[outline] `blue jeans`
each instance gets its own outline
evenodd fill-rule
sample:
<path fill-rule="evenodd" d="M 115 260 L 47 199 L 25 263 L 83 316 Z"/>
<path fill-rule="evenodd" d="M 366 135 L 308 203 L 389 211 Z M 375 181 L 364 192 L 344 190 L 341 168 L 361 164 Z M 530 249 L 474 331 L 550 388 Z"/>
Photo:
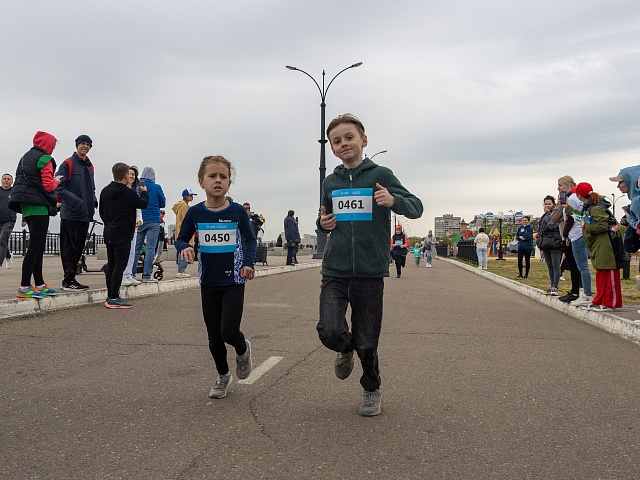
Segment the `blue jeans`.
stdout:
<path fill-rule="evenodd" d="M 591 275 L 588 264 L 588 251 L 585 242 L 584 237 L 581 237 L 571 242 L 572 251 L 577 266 L 580 272 L 583 287 L 585 295 L 590 296 L 592 295 L 591 284 Z"/>
<path fill-rule="evenodd" d="M 488 261 L 488 252 L 487 248 L 478 248 L 476 249 L 478 260 L 478 265 L 483 268 L 487 269 Z"/>
<path fill-rule="evenodd" d="M 381 381 L 379 370 L 377 350 L 381 328 L 383 309 L 383 298 L 384 282 L 383 278 L 336 278 L 323 276 L 321 285 L 320 302 L 320 317 L 316 327 L 322 344 L 333 351 L 345 353 L 355 350 L 362 364 L 363 372 L 360 383 L 366 391 L 373 391 L 380 387 Z M 347 305 L 351 304 L 351 332 L 346 317 Z"/>
<path fill-rule="evenodd" d="M 133 270 L 135 277 L 140 254 L 146 237 L 146 252 L 144 262 L 142 279 L 151 279 L 154 258 L 160 227 L 160 222 L 145 221 L 138 229 L 136 241 Z"/>

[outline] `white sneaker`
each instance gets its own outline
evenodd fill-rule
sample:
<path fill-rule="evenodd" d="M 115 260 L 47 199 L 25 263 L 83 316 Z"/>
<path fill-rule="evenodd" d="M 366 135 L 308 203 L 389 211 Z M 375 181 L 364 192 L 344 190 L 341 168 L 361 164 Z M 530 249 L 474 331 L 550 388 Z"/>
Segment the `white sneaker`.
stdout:
<path fill-rule="evenodd" d="M 11 269 L 13 265 L 13 257 L 12 257 L 5 259 L 5 264 L 7 269 Z"/>
<path fill-rule="evenodd" d="M 182 278 L 190 278 L 191 276 L 191 275 L 185 272 L 178 272 L 177 275 L 177 277 Z"/>
<path fill-rule="evenodd" d="M 121 285 L 124 286 L 131 286 L 132 284 L 132 283 L 129 278 L 130 277 L 124 276 L 123 277 Z"/>
<path fill-rule="evenodd" d="M 591 305 L 593 298 L 592 296 L 582 295 L 582 296 L 570 303 L 570 305 L 577 307 L 587 307 Z"/>
<path fill-rule="evenodd" d="M 131 285 L 136 286 L 141 284 L 141 282 L 134 277 L 130 275 L 125 277 L 129 281 Z"/>

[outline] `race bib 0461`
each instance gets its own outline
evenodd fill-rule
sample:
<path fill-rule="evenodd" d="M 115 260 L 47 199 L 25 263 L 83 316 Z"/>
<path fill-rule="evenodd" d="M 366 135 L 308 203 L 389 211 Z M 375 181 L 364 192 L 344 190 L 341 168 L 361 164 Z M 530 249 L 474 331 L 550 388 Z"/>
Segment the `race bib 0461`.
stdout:
<path fill-rule="evenodd" d="M 223 253 L 234 252 L 236 248 L 236 236 L 237 222 L 231 222 L 227 223 L 198 223 L 198 237 L 201 251 L 204 253 Z"/>
<path fill-rule="evenodd" d="M 373 188 L 355 188 L 353 189 L 347 189 L 333 190 L 332 196 L 333 213 L 337 221 L 368 221 L 372 220 Z"/>

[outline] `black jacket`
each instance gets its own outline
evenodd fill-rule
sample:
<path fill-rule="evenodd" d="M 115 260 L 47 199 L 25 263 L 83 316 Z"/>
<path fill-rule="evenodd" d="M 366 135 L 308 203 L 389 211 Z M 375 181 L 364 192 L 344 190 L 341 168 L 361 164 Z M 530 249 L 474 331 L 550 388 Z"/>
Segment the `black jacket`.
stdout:
<path fill-rule="evenodd" d="M 135 191 L 124 184 L 113 181 L 103 189 L 100 194 L 99 209 L 99 214 L 104 223 L 104 228 L 103 235 L 106 244 L 111 244 L 123 242 L 131 242 L 135 230 L 136 214 L 136 209 L 145 209 L 149 200 L 147 192 L 141 192 L 139 197 Z"/>
<path fill-rule="evenodd" d="M 49 155 L 44 148 L 34 146 L 26 153 L 19 162 L 16 170 L 15 181 L 9 200 L 9 208 L 17 213 L 21 213 L 21 204 L 41 205 L 55 208 L 57 201 L 54 193 L 47 192 L 44 188 L 42 183 L 41 172 L 37 165 L 40 158 Z M 53 165 L 54 172 L 55 170 L 55 162 L 53 158 L 49 157 Z"/>

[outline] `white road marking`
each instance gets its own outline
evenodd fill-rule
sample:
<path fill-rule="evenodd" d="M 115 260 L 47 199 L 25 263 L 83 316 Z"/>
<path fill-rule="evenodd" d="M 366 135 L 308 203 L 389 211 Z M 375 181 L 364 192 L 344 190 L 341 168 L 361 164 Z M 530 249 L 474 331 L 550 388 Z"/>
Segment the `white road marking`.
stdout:
<path fill-rule="evenodd" d="M 283 359 L 283 357 L 271 356 L 261 364 L 257 367 L 253 369 L 249 377 L 245 379 L 237 381 L 240 384 L 252 384 L 259 379 L 259 378 Z"/>

